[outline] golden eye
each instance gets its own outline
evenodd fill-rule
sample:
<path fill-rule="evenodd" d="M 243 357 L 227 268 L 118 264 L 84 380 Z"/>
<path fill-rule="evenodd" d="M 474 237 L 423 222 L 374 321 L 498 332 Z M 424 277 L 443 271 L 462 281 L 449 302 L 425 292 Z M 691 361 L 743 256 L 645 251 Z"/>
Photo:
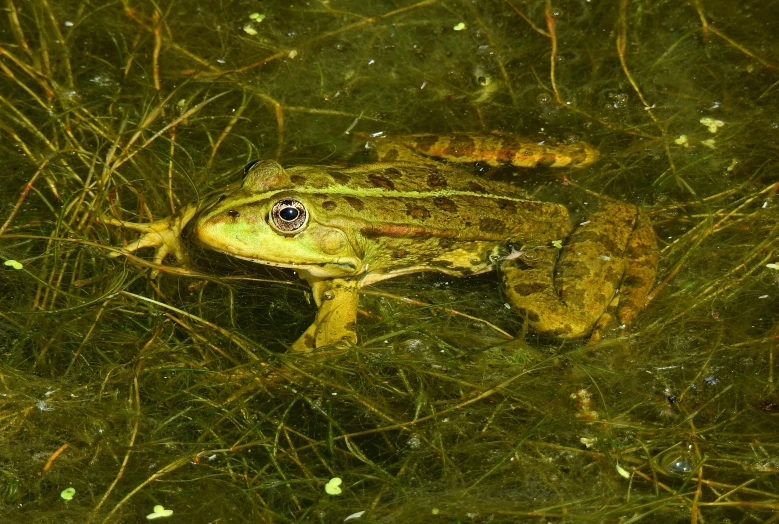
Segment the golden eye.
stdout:
<path fill-rule="evenodd" d="M 273 205 L 270 214 L 270 220 L 275 229 L 282 233 L 296 233 L 304 229 L 307 224 L 308 214 L 306 208 L 301 202 L 291 199 L 285 199 L 277 202 Z"/>

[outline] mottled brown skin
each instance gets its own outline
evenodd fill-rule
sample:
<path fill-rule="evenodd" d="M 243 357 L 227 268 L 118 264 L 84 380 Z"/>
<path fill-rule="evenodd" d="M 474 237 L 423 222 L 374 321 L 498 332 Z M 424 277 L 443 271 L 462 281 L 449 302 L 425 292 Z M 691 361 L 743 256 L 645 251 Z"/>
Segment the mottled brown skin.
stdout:
<path fill-rule="evenodd" d="M 198 218 L 194 234 L 205 246 L 258 263 L 294 268 L 312 287 L 319 312 L 315 322 L 291 348 L 301 352 L 345 341 L 357 342 L 355 327 L 359 289 L 384 279 L 421 271 L 436 271 L 459 277 L 500 269 L 507 297 L 533 328 L 564 338 L 584 337 L 591 333 L 614 298 L 624 278 L 618 315 L 626 323 L 643 307 L 644 298 L 655 281 L 658 250 L 650 223 L 631 205 L 611 205 L 591 217 L 589 223 L 573 230 L 564 206 L 530 200 L 515 186 L 484 180 L 426 160 L 382 162 L 346 169 L 317 166 L 298 166 L 285 169 L 273 161 L 260 162 L 249 171 L 241 187 L 230 192 Z M 278 201 L 298 201 L 307 211 L 307 223 L 298 231 L 280 231 L 271 223 L 270 210 Z M 563 250 L 552 247 L 552 241 L 567 241 Z"/>
<path fill-rule="evenodd" d="M 386 161 L 419 160 L 420 155 L 459 163 L 480 162 L 493 166 L 510 165 L 518 167 L 584 167 L 596 161 L 599 156 L 598 150 L 583 142 L 564 142 L 548 139 L 531 140 L 511 135 L 464 133 L 443 136 L 430 134 L 409 135 L 391 138 L 378 138 L 370 142 L 376 149 L 381 160 Z"/>

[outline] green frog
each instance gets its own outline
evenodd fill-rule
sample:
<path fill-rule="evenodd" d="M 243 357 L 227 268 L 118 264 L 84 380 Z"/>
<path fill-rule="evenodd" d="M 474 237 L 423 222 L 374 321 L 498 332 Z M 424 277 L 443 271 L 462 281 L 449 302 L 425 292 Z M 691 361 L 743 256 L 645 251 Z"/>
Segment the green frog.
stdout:
<path fill-rule="evenodd" d="M 617 300 L 616 313 L 620 323 L 627 325 L 644 306 L 646 296 L 655 281 L 658 259 L 655 235 L 649 221 L 635 206 L 611 203 L 574 228 L 564 205 L 532 200 L 514 185 L 488 180 L 462 172 L 453 163 L 480 161 L 493 165 L 585 166 L 597 159 L 597 151 L 584 144 L 548 144 L 492 135 L 461 134 L 444 137 L 421 135 L 374 141 L 377 162 L 352 167 L 296 166 L 286 168 L 271 160 L 253 162 L 245 168 L 242 184 L 229 187 L 202 209 L 190 205 L 175 219 L 135 227 L 148 233 L 124 251 L 157 245 L 156 262 L 170 252 L 179 257 L 178 232 L 197 215 L 193 231 L 198 242 L 211 249 L 257 263 L 294 269 L 310 286 L 318 309 L 315 321 L 290 348 L 294 351 L 308 351 L 336 344 L 357 342 L 356 324 L 360 289 L 383 280 L 422 271 L 434 271 L 461 277 L 499 270 L 506 298 L 533 329 L 562 338 L 587 337 L 603 322 L 607 311 Z"/>

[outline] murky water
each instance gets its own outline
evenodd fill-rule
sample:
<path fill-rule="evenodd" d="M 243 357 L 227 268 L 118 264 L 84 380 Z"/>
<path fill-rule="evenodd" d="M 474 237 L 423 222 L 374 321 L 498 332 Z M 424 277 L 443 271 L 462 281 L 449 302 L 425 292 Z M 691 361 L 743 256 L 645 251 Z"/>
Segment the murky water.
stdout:
<path fill-rule="evenodd" d="M 777 234 L 779 55 L 775 35 L 777 2 L 526 1 L 320 2 L 64 2 L 15 0 L 0 14 L 0 254 L 6 262 L 0 282 L 0 458 L 0 522 L 140 522 L 156 511 L 182 522 L 337 522 L 363 511 L 357 522 L 772 522 L 776 517 L 779 411 L 774 355 L 779 335 L 779 243 Z M 360 346 L 316 360 L 283 353 L 311 321 L 315 307 L 295 275 L 204 251 L 188 240 L 185 267 L 168 258 L 159 278 L 150 278 L 152 251 L 109 259 L 113 247 L 136 239 L 139 233 L 109 225 L 106 220 L 156 221 L 240 177 L 241 167 L 254 158 L 275 158 L 284 165 L 344 163 L 361 144 L 355 134 L 449 133 L 457 131 L 501 132 L 547 139 L 584 140 L 600 149 L 601 160 L 582 170 L 518 170 L 472 166 L 472 172 L 519 185 L 536 198 L 565 204 L 578 221 L 614 199 L 638 205 L 650 216 L 660 241 L 662 267 L 650 303 L 633 328 L 594 344 L 558 341 L 528 331 L 506 304 L 494 274 L 463 279 L 427 274 L 397 278 L 368 289 L 361 301 Z M 60 493 L 70 486 L 77 491 L 67 502 Z"/>

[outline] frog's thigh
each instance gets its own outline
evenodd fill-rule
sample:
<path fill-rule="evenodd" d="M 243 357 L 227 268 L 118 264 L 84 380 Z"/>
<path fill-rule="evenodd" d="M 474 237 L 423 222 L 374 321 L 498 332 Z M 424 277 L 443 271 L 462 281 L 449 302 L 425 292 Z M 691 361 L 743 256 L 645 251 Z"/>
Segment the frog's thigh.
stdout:
<path fill-rule="evenodd" d="M 555 335 L 562 338 L 575 338 L 585 336 L 590 330 L 592 325 L 585 316 L 561 301 L 554 288 L 554 270 L 559 254 L 559 250 L 551 247 L 538 248 L 532 252 L 533 259 L 515 259 L 504 262 L 501 266 L 501 271 L 504 289 L 508 299 L 518 310 L 519 314 L 526 318 L 526 322 L 535 330 Z"/>
<path fill-rule="evenodd" d="M 638 214 L 633 206 L 613 205 L 589 217 L 588 221 L 576 229 L 561 252 L 548 247 L 533 252 L 537 257 L 533 260 L 514 260 L 505 262 L 502 266 L 504 284 L 508 298 L 526 315 L 529 324 L 535 329 L 563 338 L 577 338 L 587 336 L 613 299 L 625 269 L 624 257 Z"/>
<path fill-rule="evenodd" d="M 646 299 L 656 280 L 659 255 L 656 236 L 649 220 L 645 215 L 639 214 L 636 221 L 636 227 L 629 241 L 625 255 L 626 267 L 620 290 L 619 304 L 617 311 L 618 318 L 622 324 L 630 324 L 633 319 L 646 305 Z"/>
<path fill-rule="evenodd" d="M 344 342 L 353 344 L 357 342 L 356 325 L 356 319 L 359 295 L 359 286 L 357 282 L 347 280 L 331 279 L 312 283 L 312 289 L 318 309 L 315 321 L 291 347 L 291 351 L 307 351 Z"/>

